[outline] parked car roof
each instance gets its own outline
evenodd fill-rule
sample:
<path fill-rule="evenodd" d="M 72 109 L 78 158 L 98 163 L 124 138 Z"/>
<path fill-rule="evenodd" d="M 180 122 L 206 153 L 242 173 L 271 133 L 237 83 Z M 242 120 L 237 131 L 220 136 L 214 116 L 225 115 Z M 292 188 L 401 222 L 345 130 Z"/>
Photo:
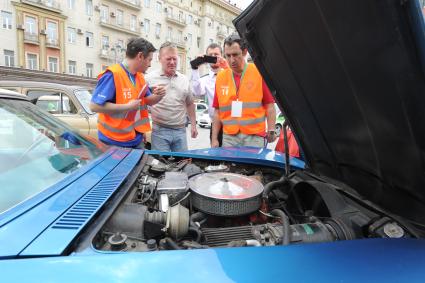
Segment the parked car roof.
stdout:
<path fill-rule="evenodd" d="M 55 83 L 42 82 L 34 81 L 14 80 L 6 80 L 4 81 L 0 81 L 0 86 L 10 86 L 31 87 L 35 87 L 54 88 L 58 88 L 72 90 L 83 89 L 89 89 L 89 88 L 85 86 L 71 85 L 67 85 Z"/>
<path fill-rule="evenodd" d="M 25 100 L 29 100 L 28 99 L 26 96 L 14 91 L 9 90 L 0 88 L 0 97 L 3 98 L 16 98 Z"/>

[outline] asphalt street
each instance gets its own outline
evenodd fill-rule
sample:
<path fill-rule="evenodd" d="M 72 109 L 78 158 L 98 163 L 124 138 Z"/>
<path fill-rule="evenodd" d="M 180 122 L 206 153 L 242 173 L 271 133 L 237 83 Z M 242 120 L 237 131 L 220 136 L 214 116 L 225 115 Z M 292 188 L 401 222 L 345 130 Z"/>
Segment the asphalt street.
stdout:
<path fill-rule="evenodd" d="M 186 131 L 187 135 L 188 146 L 189 150 L 196 149 L 210 148 L 210 142 L 209 137 L 210 129 L 208 128 L 202 128 L 198 126 L 197 125 L 198 133 L 198 137 L 194 139 L 193 140 L 190 136 L 190 126 L 189 126 Z M 267 146 L 270 149 L 274 149 L 276 145 L 276 142 L 272 143 Z"/>

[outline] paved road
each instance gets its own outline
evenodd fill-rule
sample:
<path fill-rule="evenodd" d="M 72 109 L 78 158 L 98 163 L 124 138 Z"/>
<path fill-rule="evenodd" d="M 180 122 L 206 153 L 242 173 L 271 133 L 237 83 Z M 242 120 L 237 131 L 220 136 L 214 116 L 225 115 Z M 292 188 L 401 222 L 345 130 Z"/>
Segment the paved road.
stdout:
<path fill-rule="evenodd" d="M 195 140 L 190 137 L 190 127 L 187 128 L 187 134 L 188 146 L 189 150 L 194 149 L 198 149 L 209 148 L 210 146 L 210 142 L 209 137 L 210 129 L 208 128 L 202 128 L 198 126 L 198 136 Z M 276 142 L 273 143 L 268 145 L 269 150 L 270 149 L 274 149 L 275 148 Z"/>

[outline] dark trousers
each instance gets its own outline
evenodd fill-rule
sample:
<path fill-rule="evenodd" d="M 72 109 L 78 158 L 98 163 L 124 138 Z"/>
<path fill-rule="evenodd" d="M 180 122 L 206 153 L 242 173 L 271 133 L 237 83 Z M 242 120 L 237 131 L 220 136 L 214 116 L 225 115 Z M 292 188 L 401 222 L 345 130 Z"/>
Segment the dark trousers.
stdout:
<path fill-rule="evenodd" d="M 219 146 L 220 147 L 222 147 L 223 135 L 223 130 L 221 126 L 218 136 Z M 210 144 L 212 140 L 212 128 L 213 128 L 211 125 L 210 130 Z"/>

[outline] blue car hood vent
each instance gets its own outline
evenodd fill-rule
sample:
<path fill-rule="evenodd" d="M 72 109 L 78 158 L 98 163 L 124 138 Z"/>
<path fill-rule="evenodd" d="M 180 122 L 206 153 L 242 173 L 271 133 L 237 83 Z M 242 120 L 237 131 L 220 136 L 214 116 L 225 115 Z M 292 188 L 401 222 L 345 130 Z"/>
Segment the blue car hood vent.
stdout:
<path fill-rule="evenodd" d="M 137 163 L 141 155 L 140 151 L 132 151 L 127 157 L 114 168 L 111 172 L 70 208 L 29 246 L 20 255 L 30 256 L 37 255 L 46 255 L 46 250 L 48 255 L 53 254 L 61 254 L 69 244 L 77 235 L 88 221 L 94 216 L 110 197 L 120 186 Z"/>

